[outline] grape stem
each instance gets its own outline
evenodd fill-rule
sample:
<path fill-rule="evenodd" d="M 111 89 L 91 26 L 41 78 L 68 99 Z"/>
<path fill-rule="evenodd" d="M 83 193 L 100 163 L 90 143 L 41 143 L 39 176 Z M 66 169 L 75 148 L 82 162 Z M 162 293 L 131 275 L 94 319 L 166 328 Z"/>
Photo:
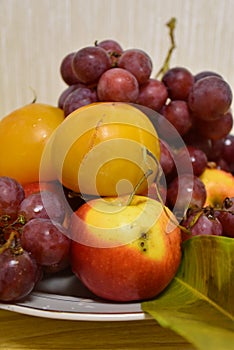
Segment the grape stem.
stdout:
<path fill-rule="evenodd" d="M 176 47 L 174 36 L 174 32 L 176 25 L 176 18 L 174 17 L 172 17 L 170 21 L 165 24 L 169 27 L 169 33 L 171 44 L 164 62 L 163 65 L 158 72 L 155 77 L 158 78 L 164 75 L 167 70 L 168 72 L 169 68 L 170 60 L 173 52 Z"/>
<path fill-rule="evenodd" d="M 148 169 L 146 173 L 145 172 L 139 181 L 130 195 L 126 204 L 126 206 L 129 206 L 130 205 L 132 201 L 134 196 L 139 188 L 142 184 L 153 172 L 151 169 Z"/>
<path fill-rule="evenodd" d="M 4 252 L 4 251 L 12 246 L 13 241 L 19 237 L 19 233 L 17 231 L 13 230 L 14 231 L 11 231 L 10 235 L 6 242 L 1 246 L 0 247 L 0 254 Z"/>

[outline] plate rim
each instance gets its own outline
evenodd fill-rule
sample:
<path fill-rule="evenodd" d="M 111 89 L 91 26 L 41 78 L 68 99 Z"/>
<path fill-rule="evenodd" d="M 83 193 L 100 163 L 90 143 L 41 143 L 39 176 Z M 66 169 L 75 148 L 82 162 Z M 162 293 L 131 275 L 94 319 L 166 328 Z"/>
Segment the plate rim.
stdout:
<path fill-rule="evenodd" d="M 143 311 L 129 311 L 117 313 L 103 312 L 79 312 L 69 311 L 51 310 L 35 307 L 33 307 L 33 303 L 24 305 L 22 301 L 20 301 L 13 303 L 0 303 L 0 309 L 9 311 L 25 315 L 43 318 L 52 319 L 72 321 L 129 321 L 141 321 L 153 318 L 148 314 Z M 46 295 L 50 295 L 52 297 L 57 297 L 61 299 L 67 297 L 64 295 L 59 295 L 52 293 L 47 293 L 41 292 L 39 293 L 42 297 L 46 297 Z M 36 290 L 34 294 L 32 291 L 31 296 L 37 299 L 38 292 Z M 79 296 L 79 301 L 86 300 L 85 298 L 80 298 Z M 92 300 L 93 303 L 98 303 L 96 300 Z"/>

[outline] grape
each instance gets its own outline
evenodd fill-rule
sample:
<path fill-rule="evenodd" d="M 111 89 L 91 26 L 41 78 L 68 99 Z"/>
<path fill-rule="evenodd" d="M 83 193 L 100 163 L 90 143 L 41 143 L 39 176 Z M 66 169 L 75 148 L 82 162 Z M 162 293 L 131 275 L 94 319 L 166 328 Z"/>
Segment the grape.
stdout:
<path fill-rule="evenodd" d="M 28 221 L 34 218 L 49 218 L 53 221 L 61 223 L 64 221 L 65 215 L 65 206 L 61 198 L 55 193 L 48 191 L 43 191 L 39 193 L 34 193 L 30 195 L 21 202 L 18 212 L 25 217 L 26 221 Z"/>
<path fill-rule="evenodd" d="M 107 70 L 111 68 L 111 60 L 106 50 L 101 47 L 95 46 L 88 46 L 90 47 L 85 47 L 77 51 L 73 59 L 73 69 L 79 80 L 83 83 L 87 84 L 96 83 L 103 73 Z"/>
<path fill-rule="evenodd" d="M 86 87 L 86 85 L 81 83 L 76 84 L 72 85 L 71 85 L 66 88 L 61 94 L 59 97 L 58 102 L 58 107 L 62 109 L 63 109 L 64 102 L 66 98 L 67 98 L 69 94 L 75 90 L 80 87 Z"/>
<path fill-rule="evenodd" d="M 146 192 L 142 194 L 148 197 L 164 203 L 166 202 L 166 196 L 167 192 L 166 188 L 164 184 L 160 183 L 153 182 L 146 191 Z"/>
<path fill-rule="evenodd" d="M 95 90 L 90 89 L 86 87 L 79 87 L 69 94 L 65 100 L 63 106 L 64 113 L 65 117 L 67 116 L 75 110 L 85 105 L 87 105 L 97 101 L 97 95 Z"/>
<path fill-rule="evenodd" d="M 0 300 L 5 302 L 18 300 L 28 295 L 33 289 L 35 285 L 38 280 L 38 270 L 36 265 L 31 256 L 27 251 L 23 251 L 19 254 L 15 254 L 13 250 L 9 248 L 3 251 L 0 255 Z"/>
<path fill-rule="evenodd" d="M 23 188 L 20 183 L 15 180 L 15 179 L 5 176 L 1 176 L 0 179 L 0 216 L 7 215 L 8 215 L 12 218 L 16 218 L 17 214 L 18 208 L 25 196 Z"/>
<path fill-rule="evenodd" d="M 147 82 L 140 86 L 139 95 L 136 102 L 137 103 L 145 106 L 159 112 L 163 106 L 165 104 L 168 97 L 168 93 L 166 88 L 164 84 L 160 81 L 156 79 L 150 78 Z"/>
<path fill-rule="evenodd" d="M 72 62 L 75 55 L 75 52 L 71 52 L 73 53 L 70 53 L 64 57 L 60 66 L 60 72 L 63 79 L 65 83 L 69 85 L 73 85 L 78 83 L 80 82 L 75 73 L 72 66 Z"/>
<path fill-rule="evenodd" d="M 151 74 L 153 66 L 152 61 L 148 54 L 143 51 L 139 49 L 129 49 L 125 51 L 124 51 L 120 57 L 118 61 L 118 67 L 121 68 L 125 69 L 133 74 L 136 78 L 139 84 L 139 85 L 143 84 L 147 82 Z"/>
<path fill-rule="evenodd" d="M 222 139 L 220 140 L 209 140 L 209 147 L 206 152 L 207 157 L 208 159 L 208 161 L 212 161 L 216 162 L 220 157 L 222 153 L 223 147 L 223 141 Z"/>
<path fill-rule="evenodd" d="M 162 168 L 164 175 L 167 176 L 172 173 L 173 169 L 174 171 L 174 164 L 173 153 L 171 148 L 166 141 L 160 140 L 160 164 Z"/>
<path fill-rule="evenodd" d="M 206 215 L 206 213 L 197 213 L 195 212 L 190 214 L 187 218 L 182 221 L 181 225 L 188 229 L 189 229 L 190 233 L 186 233 L 186 232 L 182 230 L 182 241 L 184 241 L 194 236 L 203 235 L 210 235 L 221 236 L 223 232 L 223 230 L 221 222 L 215 216 L 211 215 Z"/>
<path fill-rule="evenodd" d="M 187 145 L 191 145 L 195 147 L 200 149 L 206 154 L 208 161 L 215 161 L 219 159 L 222 153 L 223 147 L 223 140 L 211 140 L 203 137 L 198 133 L 196 129 L 194 131 L 193 127 L 184 137 L 184 140 Z"/>
<path fill-rule="evenodd" d="M 66 236 L 67 232 L 60 224 L 54 224 L 51 220 L 47 219 L 40 218 L 36 218 L 29 221 L 24 225 L 22 230 L 21 241 L 22 247 L 33 255 L 35 259 L 38 264 L 47 266 L 54 265 L 60 263 L 64 259 L 68 257 L 70 248 L 70 239 Z"/>
<path fill-rule="evenodd" d="M 137 81 L 135 77 L 128 71 L 124 69 L 120 68 L 113 68 L 109 70 L 102 74 L 97 86 L 97 91 L 98 99 L 101 101 L 127 102 L 135 103 L 138 97 L 139 93 L 139 86 Z"/>
<path fill-rule="evenodd" d="M 213 120 L 221 117 L 228 111 L 231 105 L 232 99 L 232 92 L 230 87 L 228 83 L 222 79 L 218 77 L 214 76 L 209 76 L 198 80 L 199 81 L 195 82 L 189 94 L 188 101 L 189 108 L 192 110 L 194 116 L 203 120 Z"/>
<path fill-rule="evenodd" d="M 228 135 L 231 130 L 233 126 L 233 117 L 231 113 L 232 112 L 228 112 L 220 118 L 213 120 L 205 121 L 207 120 L 198 119 L 197 117 L 196 126 L 196 127 L 199 133 L 204 137 L 212 140 L 216 140 L 221 139 Z"/>
<path fill-rule="evenodd" d="M 216 167 L 219 169 L 223 170 L 227 172 L 231 172 L 231 169 L 229 165 L 224 159 L 220 158 L 214 163 L 216 163 Z"/>
<path fill-rule="evenodd" d="M 231 172 L 234 172 L 234 135 L 228 134 L 223 141 L 223 145 L 221 153 L 221 157 L 228 163 Z"/>
<path fill-rule="evenodd" d="M 197 177 L 189 174 L 183 174 L 171 181 L 168 186 L 167 197 L 167 201 L 168 205 L 172 210 L 175 206 L 175 211 L 179 213 L 179 214 L 184 213 L 185 209 L 185 203 L 189 203 L 188 207 L 191 208 L 195 207 L 202 208 L 205 203 L 206 197 L 206 190 L 205 186 L 201 180 Z"/>
<path fill-rule="evenodd" d="M 226 198 L 224 201 L 224 206 L 223 210 L 217 210 L 218 218 L 222 225 L 223 229 L 223 235 L 225 236 L 234 238 L 234 197 L 230 197 L 232 198 Z"/>
<path fill-rule="evenodd" d="M 175 67 L 170 69 L 164 74 L 162 78 L 162 82 L 164 83 L 167 88 L 168 92 L 168 95 L 171 100 L 185 100 L 185 102 L 188 98 L 189 93 L 193 85 L 194 79 L 194 78 L 192 74 L 188 69 L 181 67 Z"/>
<path fill-rule="evenodd" d="M 187 145 L 179 150 L 176 155 L 176 162 L 182 164 L 186 164 L 187 155 L 189 152 L 189 155 L 191 162 L 193 170 L 194 175 L 196 176 L 200 176 L 207 166 L 208 162 L 208 160 L 206 154 L 200 149 L 196 147 L 189 145 Z M 186 172 L 186 167 L 181 167 L 180 170 L 181 174 Z M 183 163 L 183 159 L 184 157 L 185 161 Z"/>
<path fill-rule="evenodd" d="M 116 41 L 112 39 L 108 39 L 100 42 L 96 42 L 95 45 L 99 47 L 101 47 L 107 51 L 110 55 L 114 54 L 121 55 L 123 51 L 123 50 L 120 44 Z"/>
<path fill-rule="evenodd" d="M 219 74 L 215 72 L 211 71 L 202 71 L 198 73 L 194 76 L 194 82 L 198 81 L 199 80 L 208 76 L 215 76 L 222 79 L 222 76 Z"/>
<path fill-rule="evenodd" d="M 186 102 L 181 100 L 173 100 L 168 104 L 163 106 L 160 112 L 175 128 L 181 136 L 185 135 L 190 129 L 192 126 L 192 120 L 188 106 Z"/>

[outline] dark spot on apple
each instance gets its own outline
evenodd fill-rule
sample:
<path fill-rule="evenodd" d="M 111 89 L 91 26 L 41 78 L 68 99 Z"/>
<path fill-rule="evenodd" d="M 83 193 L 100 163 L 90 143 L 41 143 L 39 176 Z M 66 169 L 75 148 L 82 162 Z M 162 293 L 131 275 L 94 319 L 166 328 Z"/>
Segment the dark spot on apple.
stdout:
<path fill-rule="evenodd" d="M 144 242 L 142 242 L 140 243 L 141 247 L 144 247 Z"/>
<path fill-rule="evenodd" d="M 146 234 L 145 232 L 141 234 L 141 238 L 145 239 L 149 238 L 147 236 L 147 232 Z"/>

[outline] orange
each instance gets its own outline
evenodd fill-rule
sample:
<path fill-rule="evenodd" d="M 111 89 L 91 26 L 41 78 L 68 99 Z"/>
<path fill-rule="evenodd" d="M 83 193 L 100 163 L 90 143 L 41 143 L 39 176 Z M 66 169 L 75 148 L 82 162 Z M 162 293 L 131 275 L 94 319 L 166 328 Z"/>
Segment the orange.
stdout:
<path fill-rule="evenodd" d="M 31 103 L 20 108 L 12 112 L 0 121 L 0 148 L 1 152 L 0 163 L 0 176 L 8 176 L 14 178 L 22 184 L 39 181 L 39 171 L 41 158 L 43 150 L 48 140 L 55 129 L 61 124 L 64 119 L 64 112 L 60 109 L 50 105 L 38 103 Z M 54 180 L 52 178 L 46 180 Z"/>
<path fill-rule="evenodd" d="M 154 180 L 158 166 L 158 161 L 160 152 L 160 148 L 157 133 L 154 127 L 147 116 L 137 108 L 130 104 L 118 102 L 101 102 L 82 107 L 71 113 L 57 129 L 49 148 L 50 157 L 56 170 L 57 175 L 62 184 L 72 190 L 78 192 L 91 195 L 112 196 L 129 193 L 140 183 L 137 193 L 142 193 Z M 143 177 L 152 172 L 147 179 Z"/>

